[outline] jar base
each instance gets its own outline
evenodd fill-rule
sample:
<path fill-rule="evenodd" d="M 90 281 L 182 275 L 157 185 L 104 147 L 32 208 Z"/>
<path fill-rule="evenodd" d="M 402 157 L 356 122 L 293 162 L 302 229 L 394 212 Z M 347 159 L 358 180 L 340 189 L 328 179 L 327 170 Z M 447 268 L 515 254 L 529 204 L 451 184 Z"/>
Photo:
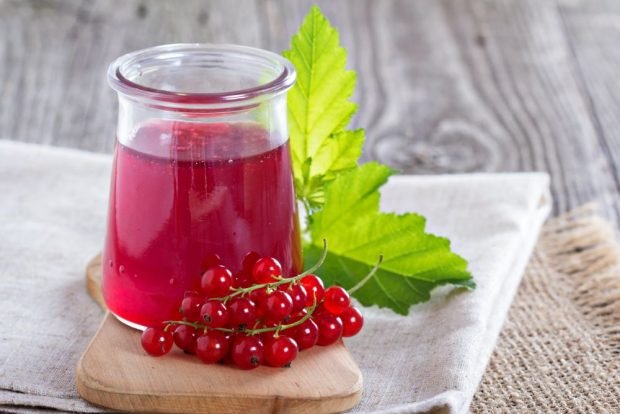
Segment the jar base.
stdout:
<path fill-rule="evenodd" d="M 115 318 L 125 325 L 132 328 L 140 331 L 144 331 L 147 327 L 127 320 L 119 316 L 112 312 L 110 312 Z"/>

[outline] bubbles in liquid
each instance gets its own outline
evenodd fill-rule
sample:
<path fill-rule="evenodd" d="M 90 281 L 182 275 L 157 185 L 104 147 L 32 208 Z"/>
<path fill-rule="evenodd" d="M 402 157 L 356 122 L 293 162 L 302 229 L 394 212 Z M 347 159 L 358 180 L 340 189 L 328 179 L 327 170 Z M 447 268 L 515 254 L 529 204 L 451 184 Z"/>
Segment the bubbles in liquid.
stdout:
<path fill-rule="evenodd" d="M 176 281 L 174 278 L 170 278 L 169 283 L 170 285 L 174 285 Z"/>
<path fill-rule="evenodd" d="M 111 260 L 109 260 L 108 264 L 110 265 L 108 266 L 112 268 L 113 266 L 113 261 Z"/>
<path fill-rule="evenodd" d="M 124 265 L 120 265 L 118 270 L 119 272 L 119 274 L 123 274 L 125 271 L 125 267 Z"/>

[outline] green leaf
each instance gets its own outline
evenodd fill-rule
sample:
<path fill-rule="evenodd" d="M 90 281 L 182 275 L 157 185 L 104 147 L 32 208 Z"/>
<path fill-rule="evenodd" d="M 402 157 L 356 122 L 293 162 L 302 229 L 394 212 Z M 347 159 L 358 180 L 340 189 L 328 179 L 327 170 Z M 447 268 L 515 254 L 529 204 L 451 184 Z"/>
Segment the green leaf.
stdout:
<path fill-rule="evenodd" d="M 376 163 L 368 163 L 360 167 L 339 174 L 325 190 L 323 208 L 310 215 L 309 242 L 304 251 L 307 262 L 312 263 L 320 254 L 323 238 L 328 241 L 329 253 L 320 273 L 327 285 L 336 283 L 348 289 L 352 287 L 364 277 L 382 255 L 384 259 L 376 275 L 353 295 L 365 306 L 376 305 L 389 308 L 400 314 L 407 314 L 411 305 L 428 300 L 433 289 L 441 284 L 451 284 L 473 289 L 474 284 L 464 259 L 452 252 L 448 240 L 425 232 L 425 218 L 415 213 L 400 214 L 379 212 L 379 188 L 387 181 L 393 170 Z"/>
<path fill-rule="evenodd" d="M 376 305 L 389 308 L 401 314 L 407 314 L 411 305 L 428 300 L 433 289 L 441 284 L 451 284 L 468 288 L 475 286 L 467 269 L 466 261 L 450 251 L 449 240 L 425 233 L 425 218 L 413 213 L 399 215 L 379 212 L 379 190 L 393 172 L 387 167 L 372 162 L 359 168 L 356 164 L 363 151 L 364 130 L 345 130 L 357 108 L 350 100 L 356 81 L 355 72 L 346 69 L 346 51 L 340 46 L 338 34 L 317 6 L 313 6 L 291 42 L 291 49 L 283 53 L 296 66 L 297 82 L 288 95 L 288 115 L 296 194 L 304 204 L 308 213 L 307 219 L 305 255 L 307 263 L 315 261 L 321 253 L 324 239 L 328 241 L 328 252 L 321 275 L 328 284 L 337 283 L 348 289 L 358 284 L 378 261 L 379 256 L 385 257 L 375 276 L 355 292 L 354 296 L 364 305 Z"/>
<path fill-rule="evenodd" d="M 333 180 L 338 173 L 357 167 L 357 161 L 362 154 L 362 149 L 365 137 L 363 129 L 358 129 L 353 131 L 345 130 L 329 136 L 321 145 L 312 159 L 310 171 L 310 176 L 324 176 L 326 181 Z"/>
<path fill-rule="evenodd" d="M 335 173 L 354 167 L 361 153 L 363 142 L 363 133 L 359 131 L 343 131 L 357 109 L 357 105 L 349 100 L 354 91 L 356 80 L 356 73 L 346 69 L 346 50 L 340 46 L 338 32 L 333 28 L 317 6 L 312 6 L 298 33 L 292 37 L 291 49 L 282 53 L 296 66 L 297 82 L 288 94 L 288 112 L 290 141 L 297 194 L 303 201 L 304 197 L 314 200 L 320 207 L 324 184 L 334 177 Z M 312 164 L 308 175 L 303 175 L 303 165 L 308 162 Z"/>

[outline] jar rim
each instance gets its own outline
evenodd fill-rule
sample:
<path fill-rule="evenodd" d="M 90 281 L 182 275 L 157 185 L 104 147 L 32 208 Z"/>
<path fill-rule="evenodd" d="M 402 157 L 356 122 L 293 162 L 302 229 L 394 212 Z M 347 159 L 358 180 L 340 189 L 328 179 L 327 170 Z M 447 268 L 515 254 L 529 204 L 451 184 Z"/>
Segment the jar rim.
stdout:
<path fill-rule="evenodd" d="M 119 93 L 145 101 L 150 101 L 157 106 L 168 106 L 180 108 L 207 109 L 211 107 L 229 107 L 252 106 L 257 101 L 264 100 L 265 96 L 275 95 L 285 92 L 295 84 L 296 72 L 292 63 L 287 59 L 273 52 L 262 49 L 246 46 L 230 44 L 184 43 L 166 44 L 139 50 L 120 56 L 110 64 L 107 74 L 110 86 Z M 279 73 L 266 82 L 247 88 L 214 92 L 189 92 L 161 89 L 141 84 L 130 79 L 124 74 L 123 70 L 148 58 L 158 58 L 191 53 L 195 54 L 206 53 L 216 54 L 221 57 L 241 56 L 247 59 L 259 60 L 273 66 Z"/>

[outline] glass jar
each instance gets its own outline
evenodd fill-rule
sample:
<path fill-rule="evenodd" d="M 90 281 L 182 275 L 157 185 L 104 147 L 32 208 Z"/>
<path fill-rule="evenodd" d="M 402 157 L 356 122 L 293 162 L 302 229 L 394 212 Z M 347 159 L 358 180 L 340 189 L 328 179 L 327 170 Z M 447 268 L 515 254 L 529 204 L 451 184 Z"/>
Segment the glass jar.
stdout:
<path fill-rule="evenodd" d="M 103 255 L 103 294 L 109 310 L 124 323 L 138 328 L 155 325 L 172 318 L 179 318 L 179 305 L 186 292 L 200 290 L 200 277 L 207 267 L 219 262 L 235 273 L 243 271 L 242 262 L 246 254 L 253 252 L 278 259 L 287 275 L 301 272 L 302 256 L 287 129 L 286 93 L 295 81 L 295 70 L 291 63 L 277 54 L 254 48 L 230 45 L 176 44 L 145 49 L 122 56 L 112 63 L 108 72 L 109 84 L 118 93 L 119 110 L 115 152 L 110 192 L 107 233 Z"/>

